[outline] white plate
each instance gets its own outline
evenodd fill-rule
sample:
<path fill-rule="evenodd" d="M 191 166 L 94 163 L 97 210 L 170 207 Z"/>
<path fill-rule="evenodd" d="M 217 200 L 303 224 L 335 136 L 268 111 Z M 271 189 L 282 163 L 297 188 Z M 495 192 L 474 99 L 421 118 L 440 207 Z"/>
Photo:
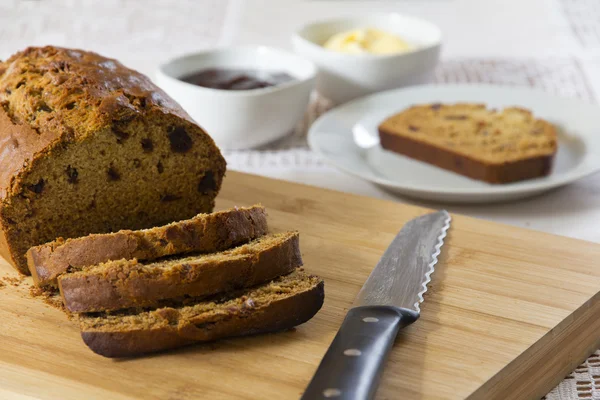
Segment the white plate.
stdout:
<path fill-rule="evenodd" d="M 547 93 L 523 88 L 498 87 L 489 85 L 424 85 L 378 93 L 342 105 L 321 116 L 311 127 L 308 137 L 310 147 L 332 165 L 344 171 L 374 183 L 392 192 L 419 199 L 457 203 L 486 203 L 517 199 L 532 196 L 573 182 L 600 170 L 600 107 L 572 99 L 553 97 Z M 536 117 L 543 118 L 554 124 L 559 130 L 559 148 L 551 174 L 547 177 L 508 184 L 494 185 L 471 179 L 449 171 L 384 150 L 379 145 L 377 126 L 385 118 L 414 104 L 458 101 L 481 102 L 495 108 L 510 106 L 520 106 L 531 110 Z"/>

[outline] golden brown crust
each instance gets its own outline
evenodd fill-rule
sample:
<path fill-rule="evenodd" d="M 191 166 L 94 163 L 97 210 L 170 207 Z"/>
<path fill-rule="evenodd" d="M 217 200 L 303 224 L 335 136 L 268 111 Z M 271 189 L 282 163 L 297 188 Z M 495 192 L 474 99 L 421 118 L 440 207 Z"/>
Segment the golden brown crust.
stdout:
<path fill-rule="evenodd" d="M 279 331 L 292 328 L 309 320 L 319 311 L 323 304 L 324 296 L 324 286 L 323 281 L 319 281 L 316 285 L 307 290 L 297 293 L 292 293 L 257 309 L 243 309 L 220 315 L 209 322 L 197 323 L 191 321 L 175 324 L 162 324 L 154 328 L 150 327 L 130 326 L 118 331 L 105 331 L 89 328 L 83 325 L 81 335 L 83 340 L 90 349 L 99 355 L 112 358 L 131 357 L 181 347 L 194 343 L 212 341 L 225 338 Z"/>
<path fill-rule="evenodd" d="M 150 265 L 139 265 L 136 260 L 123 260 L 103 264 L 80 272 L 65 274 L 58 277 L 58 283 L 65 307 L 72 312 L 88 312 L 107 311 L 138 307 L 157 307 L 160 300 L 182 298 L 186 296 L 198 298 L 218 293 L 228 292 L 260 284 L 289 273 L 302 265 L 299 243 L 299 236 L 297 232 L 266 236 L 246 245 L 220 253 L 210 255 L 158 262 Z"/>
<path fill-rule="evenodd" d="M 157 108 L 164 112 L 176 115 L 191 122 L 194 122 L 185 111 L 159 88 L 155 86 L 149 78 L 124 66 L 117 60 L 105 57 L 93 52 L 52 46 L 30 47 L 15 54 L 0 64 L 0 99 L 16 121 L 25 122 L 25 115 L 35 112 L 55 114 L 62 120 L 60 126 L 73 128 L 75 137 L 89 133 L 74 125 L 82 120 L 95 123 L 86 127 L 91 129 L 110 122 L 126 114 L 143 112 L 147 108 Z M 61 110 L 72 101 L 78 101 L 78 111 L 68 113 Z M 38 124 L 33 122 L 36 129 L 43 130 L 53 128 L 51 123 L 49 127 L 44 120 Z M 41 100 L 35 100 L 36 92 L 41 88 L 46 88 Z"/>
<path fill-rule="evenodd" d="M 13 55 L 4 62 L 0 62 L 0 151 L 2 166 L 0 173 L 0 199 L 4 198 L 13 178 L 36 154 L 52 145 L 78 140 L 117 120 L 129 119 L 154 109 L 180 117 L 194 123 L 189 115 L 147 77 L 124 66 L 116 60 L 104 57 L 93 52 L 49 46 L 43 47 L 30 47 Z M 70 109 L 69 105 L 75 102 L 78 106 Z"/>
<path fill-rule="evenodd" d="M 125 230 L 107 234 L 94 234 L 84 237 L 64 241 L 60 239 L 56 241 L 31 248 L 27 253 L 28 267 L 36 284 L 42 286 L 55 285 L 57 276 L 70 268 L 76 270 L 112 260 L 127 259 L 150 260 L 170 255 L 194 252 L 210 253 L 224 250 L 239 245 L 266 234 L 268 230 L 266 211 L 261 205 L 247 208 L 239 208 L 207 214 L 201 214 L 189 220 L 185 220 L 159 227 L 138 231 Z"/>
<path fill-rule="evenodd" d="M 557 148 L 556 130 L 552 125 L 542 119 L 535 119 L 530 111 L 516 107 L 510 107 L 501 111 L 489 110 L 482 104 L 459 103 L 455 104 L 434 104 L 413 106 L 404 111 L 389 117 L 379 125 L 380 144 L 383 148 L 472 178 L 492 183 L 507 183 L 548 175 L 550 171 Z"/>

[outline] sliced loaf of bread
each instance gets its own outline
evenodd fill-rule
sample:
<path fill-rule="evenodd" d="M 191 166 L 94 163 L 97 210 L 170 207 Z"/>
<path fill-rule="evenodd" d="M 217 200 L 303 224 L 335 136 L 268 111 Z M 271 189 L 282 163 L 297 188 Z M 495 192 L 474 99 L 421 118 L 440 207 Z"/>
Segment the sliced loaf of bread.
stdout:
<path fill-rule="evenodd" d="M 28 48 L 0 63 L 0 253 L 23 274 L 29 274 L 25 254 L 30 247 L 49 242 L 58 237 L 70 238 L 95 233 L 114 232 L 123 229 L 144 229 L 190 218 L 199 213 L 212 212 L 226 169 L 226 161 L 210 136 L 171 98 L 144 75 L 126 67 L 116 60 L 88 51 L 49 46 Z"/>
<path fill-rule="evenodd" d="M 199 297 L 237 290 L 263 283 L 291 272 L 303 265 L 299 247 L 299 236 L 297 232 L 288 232 L 264 236 L 244 245 L 223 252 L 157 261 L 153 263 L 143 264 L 134 259 L 113 261 L 85 268 L 81 271 L 59 275 L 58 284 L 65 307 L 72 312 L 88 312 L 107 311 L 138 307 L 157 307 L 160 300 L 188 297 Z"/>
<path fill-rule="evenodd" d="M 97 234 L 66 240 L 60 238 L 52 242 L 33 247 L 27 251 L 27 262 L 35 283 L 40 286 L 54 286 L 58 275 L 70 270 L 79 270 L 87 266 L 91 266 L 108 261 L 124 259 L 151 260 L 167 256 L 194 252 L 211 253 L 225 250 L 265 235 L 268 230 L 267 217 L 264 207 L 256 205 L 248 208 L 236 208 L 208 214 L 200 214 L 190 219 L 172 223 L 162 226 L 138 231 L 122 230 L 115 233 Z"/>
<path fill-rule="evenodd" d="M 307 274 L 300 269 L 265 284 L 243 291 L 228 294 L 205 300 L 188 299 L 183 303 L 175 304 L 148 311 L 133 311 L 114 314 L 82 314 L 78 316 L 83 340 L 92 351 L 106 357 L 128 357 L 175 348 L 198 342 L 203 342 L 238 336 L 278 331 L 294 327 L 311 319 L 322 307 L 324 299 L 324 285 L 322 279 Z"/>

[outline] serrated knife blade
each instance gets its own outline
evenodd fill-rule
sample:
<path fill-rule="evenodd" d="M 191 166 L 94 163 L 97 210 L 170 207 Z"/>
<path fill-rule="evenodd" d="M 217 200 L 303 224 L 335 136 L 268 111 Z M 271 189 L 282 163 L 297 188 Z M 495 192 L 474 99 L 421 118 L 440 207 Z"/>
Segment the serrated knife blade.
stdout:
<path fill-rule="evenodd" d="M 450 223 L 450 215 L 443 210 L 415 218 L 404 225 L 388 247 L 358 294 L 352 306 L 388 305 L 420 312 L 420 304 L 423 300 L 423 294 L 427 289 L 427 285 L 433 272 Z"/>
<path fill-rule="evenodd" d="M 450 224 L 451 218 L 447 211 L 443 210 L 414 218 L 405 224 L 388 247 L 359 292 L 353 304 L 302 397 L 306 400 L 321 399 L 365 400 L 372 399 L 376 392 L 385 360 L 400 329 L 416 321 L 420 315 L 420 306 L 434 270 Z"/>

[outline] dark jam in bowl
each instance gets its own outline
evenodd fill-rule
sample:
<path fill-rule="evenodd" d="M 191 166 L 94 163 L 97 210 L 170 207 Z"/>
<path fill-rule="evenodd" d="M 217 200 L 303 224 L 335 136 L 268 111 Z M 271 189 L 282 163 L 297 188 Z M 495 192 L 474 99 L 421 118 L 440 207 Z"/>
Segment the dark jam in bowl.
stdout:
<path fill-rule="evenodd" d="M 294 80 L 295 78 L 286 73 L 282 72 L 261 71 L 237 69 L 206 69 L 180 78 L 182 81 L 203 87 L 224 90 L 250 90 L 274 86 Z"/>

